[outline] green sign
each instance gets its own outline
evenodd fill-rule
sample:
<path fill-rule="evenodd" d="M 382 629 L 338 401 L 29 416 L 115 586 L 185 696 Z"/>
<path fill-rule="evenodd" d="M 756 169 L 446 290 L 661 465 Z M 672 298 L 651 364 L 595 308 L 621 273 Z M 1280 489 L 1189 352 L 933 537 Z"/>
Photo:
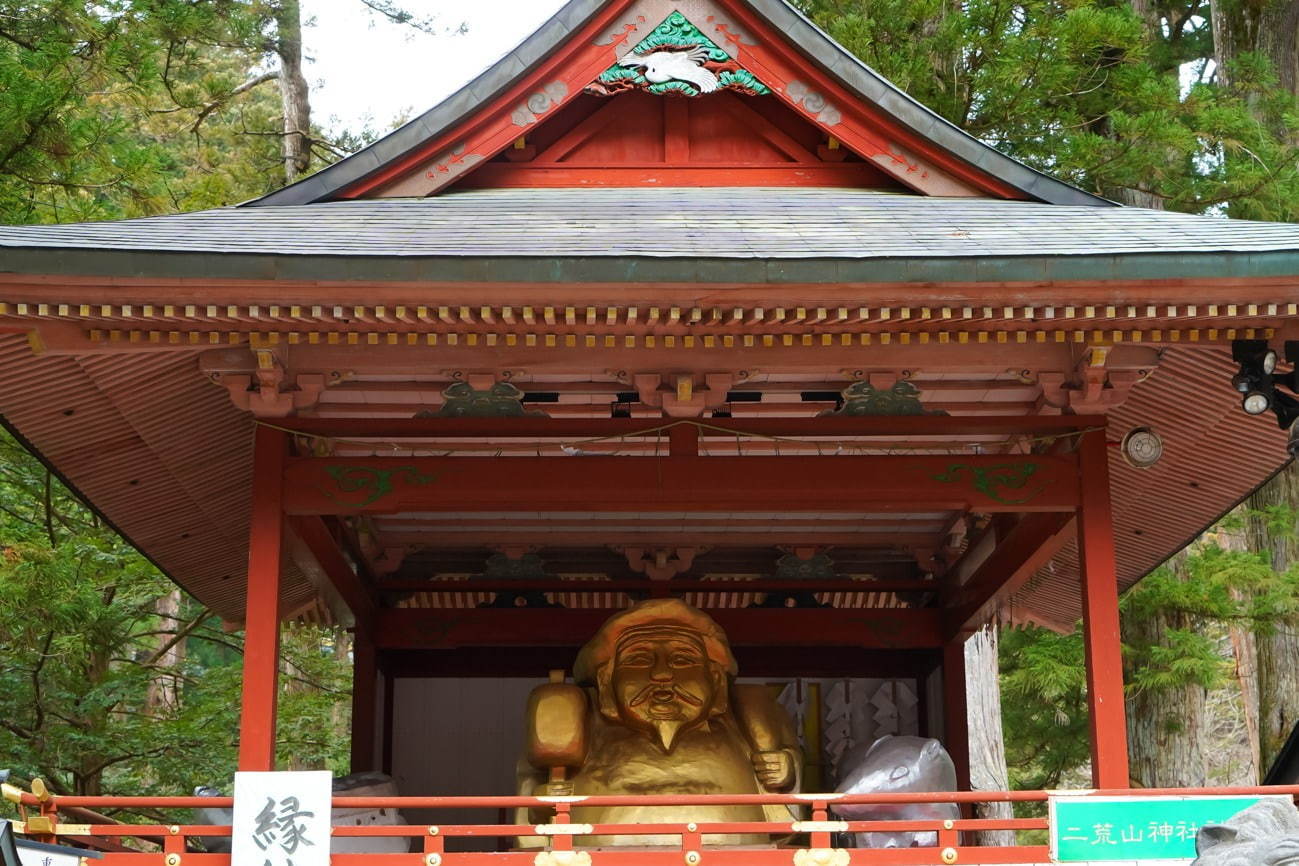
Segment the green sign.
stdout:
<path fill-rule="evenodd" d="M 1051 857 L 1055 862 L 1190 860 L 1196 858 L 1195 841 L 1197 832 L 1203 825 L 1221 823 L 1264 798 L 1259 796 L 1159 797 L 1096 797 L 1080 795 L 1052 797 L 1049 802 Z"/>

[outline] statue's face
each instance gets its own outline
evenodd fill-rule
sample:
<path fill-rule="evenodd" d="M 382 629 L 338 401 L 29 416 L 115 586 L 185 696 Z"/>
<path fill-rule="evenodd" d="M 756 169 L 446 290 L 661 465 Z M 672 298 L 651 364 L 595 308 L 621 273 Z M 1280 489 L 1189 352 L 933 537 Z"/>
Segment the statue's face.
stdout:
<path fill-rule="evenodd" d="M 629 635 L 617 646 L 610 683 L 619 715 L 626 724 L 648 733 L 657 734 L 665 749 L 670 750 L 678 732 L 706 720 L 715 696 L 714 676 L 702 640 L 687 631 L 663 629 Z"/>

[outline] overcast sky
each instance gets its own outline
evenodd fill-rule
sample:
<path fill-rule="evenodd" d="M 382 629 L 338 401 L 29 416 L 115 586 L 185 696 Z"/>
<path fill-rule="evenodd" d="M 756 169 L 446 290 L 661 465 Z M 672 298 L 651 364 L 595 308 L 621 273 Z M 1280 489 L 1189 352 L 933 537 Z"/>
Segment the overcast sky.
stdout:
<path fill-rule="evenodd" d="M 563 5 L 563 0 L 399 0 L 398 5 L 421 17 L 434 17 L 441 30 L 434 37 L 408 27 L 393 24 L 366 9 L 361 0 L 301 0 L 303 17 L 314 22 L 304 30 L 304 52 L 310 59 L 306 73 L 312 88 L 313 120 L 331 129 L 358 128 L 368 123 L 378 131 L 387 132 L 399 116 L 415 116 L 433 106 L 513 48 Z M 455 32 L 460 24 L 465 24 L 465 33 Z"/>

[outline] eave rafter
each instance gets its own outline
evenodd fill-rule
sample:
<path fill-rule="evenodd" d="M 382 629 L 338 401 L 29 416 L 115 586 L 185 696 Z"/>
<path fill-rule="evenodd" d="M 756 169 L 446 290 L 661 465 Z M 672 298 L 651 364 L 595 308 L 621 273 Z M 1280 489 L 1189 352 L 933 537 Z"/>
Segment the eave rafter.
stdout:
<path fill-rule="evenodd" d="M 173 349 L 239 345 L 261 350 L 287 346 L 402 346 L 621 349 L 718 349 L 842 347 L 904 345 L 1066 343 L 1075 345 L 1146 344 L 1224 344 L 1236 339 L 1268 339 L 1299 321 L 1299 306 L 1295 302 L 1023 305 L 909 304 L 871 306 L 809 305 L 804 302 L 775 300 L 762 304 L 587 303 L 563 305 L 499 304 L 413 305 L 113 304 L 0 302 L 0 327 L 34 329 L 41 350 L 78 353 L 112 350 Z"/>

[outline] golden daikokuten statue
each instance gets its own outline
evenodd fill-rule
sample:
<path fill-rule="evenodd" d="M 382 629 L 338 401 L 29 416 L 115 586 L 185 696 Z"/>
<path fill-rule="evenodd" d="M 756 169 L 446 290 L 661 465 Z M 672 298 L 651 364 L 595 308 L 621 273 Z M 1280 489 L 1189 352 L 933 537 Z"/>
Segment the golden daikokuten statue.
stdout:
<path fill-rule="evenodd" d="M 610 617 L 579 653 L 574 670 L 576 685 L 554 682 L 537 687 L 530 695 L 527 714 L 528 741 L 520 768 L 520 795 L 626 795 L 783 793 L 797 791 L 803 762 L 792 722 L 765 685 L 735 685 L 736 665 L 723 630 L 705 613 L 674 598 L 645 601 Z M 571 812 L 574 823 L 602 823 L 792 821 L 793 813 L 785 806 L 647 807 L 583 807 L 578 803 Z M 677 837 L 661 836 L 577 837 L 575 844 L 591 846 L 677 844 Z M 768 844 L 773 840 L 765 835 L 704 837 L 711 844 Z M 524 838 L 523 846 L 541 842 Z"/>

